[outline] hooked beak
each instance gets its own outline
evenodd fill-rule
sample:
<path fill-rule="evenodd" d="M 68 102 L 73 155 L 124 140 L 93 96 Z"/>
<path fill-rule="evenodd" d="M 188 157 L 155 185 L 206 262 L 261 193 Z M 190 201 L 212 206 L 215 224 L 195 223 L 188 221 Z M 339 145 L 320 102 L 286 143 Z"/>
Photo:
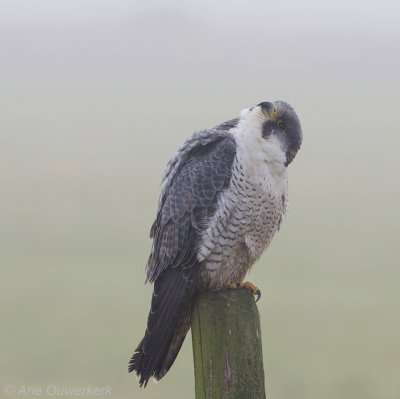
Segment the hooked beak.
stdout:
<path fill-rule="evenodd" d="M 268 119 L 276 121 L 275 120 L 277 119 L 278 111 L 277 107 L 272 103 L 270 102 L 263 102 L 259 104 L 258 104 L 265 116 L 269 118 Z"/>

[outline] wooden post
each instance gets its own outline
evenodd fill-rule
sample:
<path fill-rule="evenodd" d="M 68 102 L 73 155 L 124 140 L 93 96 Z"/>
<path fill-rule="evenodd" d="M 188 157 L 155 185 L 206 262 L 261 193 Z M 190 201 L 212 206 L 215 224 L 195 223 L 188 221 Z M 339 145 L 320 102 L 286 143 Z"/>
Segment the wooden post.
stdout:
<path fill-rule="evenodd" d="M 202 294 L 195 300 L 192 311 L 192 319 L 191 323 L 194 359 L 195 381 L 195 399 L 265 399 L 265 389 L 259 313 L 252 293 L 246 288 L 232 289 L 219 292 L 209 292 Z"/>

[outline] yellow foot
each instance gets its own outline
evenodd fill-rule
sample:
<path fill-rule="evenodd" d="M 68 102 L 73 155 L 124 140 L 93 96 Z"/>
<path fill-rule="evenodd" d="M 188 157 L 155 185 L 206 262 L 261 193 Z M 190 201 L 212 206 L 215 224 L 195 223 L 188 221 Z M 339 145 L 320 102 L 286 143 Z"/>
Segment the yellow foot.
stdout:
<path fill-rule="evenodd" d="M 229 288 L 233 289 L 240 288 L 246 288 L 251 290 L 254 296 L 257 296 L 256 302 L 259 300 L 261 296 L 261 292 L 259 288 L 252 283 L 248 281 L 244 281 L 246 282 L 236 283 L 234 283 L 230 284 Z"/>

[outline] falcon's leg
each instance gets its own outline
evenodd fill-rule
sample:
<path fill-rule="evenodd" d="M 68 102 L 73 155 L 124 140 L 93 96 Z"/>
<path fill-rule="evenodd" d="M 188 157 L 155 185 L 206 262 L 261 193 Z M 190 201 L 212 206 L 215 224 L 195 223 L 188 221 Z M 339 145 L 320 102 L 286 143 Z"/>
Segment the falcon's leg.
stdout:
<path fill-rule="evenodd" d="M 261 297 L 261 292 L 259 288 L 252 283 L 248 281 L 246 281 L 244 282 L 232 283 L 229 287 L 230 289 L 245 288 L 250 289 L 255 297 L 256 296 L 257 296 L 256 303 Z"/>

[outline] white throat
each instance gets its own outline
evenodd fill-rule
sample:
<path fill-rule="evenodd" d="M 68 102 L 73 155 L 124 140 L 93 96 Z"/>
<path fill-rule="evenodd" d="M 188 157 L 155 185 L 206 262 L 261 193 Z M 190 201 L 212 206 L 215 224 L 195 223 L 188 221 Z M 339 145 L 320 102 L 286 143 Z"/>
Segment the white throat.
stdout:
<path fill-rule="evenodd" d="M 244 163 L 255 172 L 259 170 L 260 173 L 270 175 L 273 179 L 286 180 L 286 155 L 281 141 L 273 135 L 266 138 L 262 138 L 262 128 L 265 118 L 256 108 L 255 110 L 243 110 L 240 115 L 240 119 L 238 125 L 231 131 L 235 138 L 237 145 L 237 156 L 241 158 Z"/>

